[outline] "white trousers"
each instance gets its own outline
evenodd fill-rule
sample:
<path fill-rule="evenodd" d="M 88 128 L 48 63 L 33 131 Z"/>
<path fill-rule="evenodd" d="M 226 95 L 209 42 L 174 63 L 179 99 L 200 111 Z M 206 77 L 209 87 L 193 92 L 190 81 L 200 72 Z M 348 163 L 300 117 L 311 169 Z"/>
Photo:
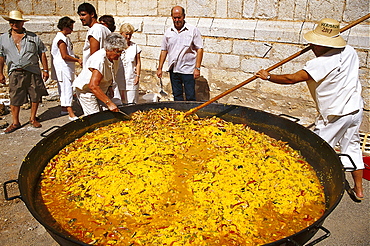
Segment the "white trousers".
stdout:
<path fill-rule="evenodd" d="M 58 90 L 60 97 L 60 103 L 62 107 L 70 107 L 72 106 L 73 98 L 73 92 L 72 81 L 66 76 L 62 73 L 61 72 L 62 80 L 63 81 L 58 81 Z"/>
<path fill-rule="evenodd" d="M 113 95 L 107 95 L 112 99 L 110 100 L 118 106 L 122 105 L 122 102 L 119 88 L 117 83 L 115 82 L 112 83 Z"/>
<path fill-rule="evenodd" d="M 134 104 L 138 103 L 139 94 L 139 90 L 125 90 L 123 91 L 125 96 L 124 103 L 127 104 Z"/>
<path fill-rule="evenodd" d="M 77 88 L 76 89 L 76 95 L 78 99 L 83 110 L 85 116 L 96 113 L 101 111 L 101 110 L 100 106 L 96 97 L 93 93 L 87 92 L 83 92 Z"/>
<path fill-rule="evenodd" d="M 326 125 L 320 116 L 316 121 L 316 126 L 314 132 L 326 141 L 333 149 L 339 142 L 340 151 L 342 154 L 346 154 L 350 156 L 356 165 L 357 169 L 364 169 L 364 165 L 360 143 L 359 129 L 362 121 L 363 108 L 359 110 L 354 112 L 347 115 L 341 116 L 334 116 L 328 117 L 329 122 Z M 341 157 L 341 160 L 345 168 L 354 168 L 350 161 L 348 157 Z"/>

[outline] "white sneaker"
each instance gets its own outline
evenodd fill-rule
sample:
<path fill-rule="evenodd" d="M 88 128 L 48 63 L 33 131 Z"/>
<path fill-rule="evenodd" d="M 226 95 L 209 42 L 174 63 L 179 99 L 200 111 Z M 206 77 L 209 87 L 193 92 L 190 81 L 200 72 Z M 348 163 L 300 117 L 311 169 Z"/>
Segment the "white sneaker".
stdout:
<path fill-rule="evenodd" d="M 74 117 L 69 117 L 70 122 L 71 121 L 78 120 L 80 118 L 76 116 Z"/>

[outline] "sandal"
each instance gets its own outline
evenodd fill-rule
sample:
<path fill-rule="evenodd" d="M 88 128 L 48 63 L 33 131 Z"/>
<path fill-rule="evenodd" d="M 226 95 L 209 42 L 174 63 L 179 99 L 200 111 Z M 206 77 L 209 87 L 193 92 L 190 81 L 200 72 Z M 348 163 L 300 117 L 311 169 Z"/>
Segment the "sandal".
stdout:
<path fill-rule="evenodd" d="M 21 128 L 21 124 L 12 124 L 3 132 L 6 134 L 13 132 L 18 129 Z"/>
<path fill-rule="evenodd" d="M 39 123 L 41 122 L 39 122 L 35 119 L 36 120 L 30 120 L 29 123 L 35 128 L 39 128 L 43 126 Z"/>
<path fill-rule="evenodd" d="M 364 197 L 358 197 L 356 193 L 353 189 L 349 189 L 348 192 L 351 198 L 355 201 L 360 201 L 364 200 Z"/>

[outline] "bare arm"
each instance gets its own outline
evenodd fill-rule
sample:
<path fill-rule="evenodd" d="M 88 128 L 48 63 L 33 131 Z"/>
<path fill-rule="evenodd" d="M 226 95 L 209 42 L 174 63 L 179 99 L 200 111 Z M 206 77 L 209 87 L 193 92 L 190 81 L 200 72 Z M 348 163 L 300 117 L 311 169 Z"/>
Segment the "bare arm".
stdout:
<path fill-rule="evenodd" d="M 307 81 L 313 78 L 304 70 L 300 70 L 297 72 L 293 74 L 287 74 L 279 75 L 271 74 L 265 70 L 260 70 L 260 71 L 256 73 L 256 76 L 264 80 L 268 80 L 274 83 L 281 84 L 294 84 L 300 82 Z M 269 80 L 268 76 L 270 76 Z"/>
<path fill-rule="evenodd" d="M 89 36 L 88 39 L 90 43 L 90 55 L 91 55 L 100 49 L 100 42 L 93 37 L 91 36 Z"/>
<path fill-rule="evenodd" d="M 95 96 L 101 101 L 105 103 L 110 111 L 118 112 L 119 110 L 118 108 L 110 99 L 101 89 L 99 85 L 100 85 L 101 81 L 103 78 L 103 76 L 98 70 L 94 69 L 92 71 L 92 75 L 89 83 L 89 87 Z"/>
<path fill-rule="evenodd" d="M 41 62 L 43 69 L 42 73 L 42 77 L 44 81 L 44 82 L 48 80 L 49 76 L 48 69 L 48 64 L 47 57 L 45 52 L 42 52 L 40 56 Z"/>
<path fill-rule="evenodd" d="M 60 51 L 62 58 L 66 61 L 77 62 L 81 65 L 82 64 L 82 60 L 71 56 L 68 54 L 67 47 L 66 43 L 61 40 L 59 40 L 58 45 L 58 47 Z"/>
<path fill-rule="evenodd" d="M 160 79 L 162 77 L 162 73 L 163 65 L 166 59 L 168 52 L 169 51 L 163 50 L 162 50 L 160 54 L 159 63 L 157 71 L 157 75 Z"/>
<path fill-rule="evenodd" d="M 197 52 L 196 60 L 196 64 L 195 66 L 196 68 L 200 68 L 201 67 L 201 63 L 203 58 L 203 49 L 198 49 Z M 194 78 L 196 79 L 200 77 L 200 70 L 196 69 L 194 69 Z"/>
<path fill-rule="evenodd" d="M 3 56 L 0 56 L 0 83 L 5 84 L 5 77 L 3 72 L 4 66 L 5 61 Z"/>
<path fill-rule="evenodd" d="M 139 82 L 141 70 L 141 59 L 140 54 L 139 52 L 136 56 L 136 75 L 138 76 L 136 76 L 134 84 L 137 85 Z"/>

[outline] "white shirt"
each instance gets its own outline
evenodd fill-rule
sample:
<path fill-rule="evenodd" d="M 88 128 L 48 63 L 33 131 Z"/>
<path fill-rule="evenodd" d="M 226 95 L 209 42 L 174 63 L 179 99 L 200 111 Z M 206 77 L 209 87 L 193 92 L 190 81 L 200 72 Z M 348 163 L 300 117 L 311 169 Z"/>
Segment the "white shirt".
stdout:
<path fill-rule="evenodd" d="M 130 42 L 130 44 L 126 50 L 122 53 L 121 58 L 124 68 L 124 69 L 126 84 L 125 90 L 138 90 L 139 86 L 138 84 L 134 85 L 136 74 L 136 68 L 137 64 L 136 59 L 137 54 L 141 53 L 141 49 L 136 43 Z"/>
<path fill-rule="evenodd" d="M 88 85 L 90 81 L 92 74 L 92 70 L 97 69 L 103 76 L 99 86 L 105 94 L 108 89 L 108 87 L 112 84 L 113 80 L 116 75 L 118 67 L 118 62 L 111 63 L 106 56 L 106 50 L 103 48 L 93 53 L 87 61 L 81 72 L 78 76 L 73 83 L 73 87 L 77 88 L 83 92 L 92 92 Z"/>
<path fill-rule="evenodd" d="M 358 110 L 363 107 L 363 100 L 361 96 L 361 92 L 362 88 L 359 79 L 359 62 L 358 57 L 355 51 L 352 47 L 347 45 L 344 49 L 332 49 L 323 55 L 308 61 L 303 69 L 312 77 L 314 81 L 306 81 L 314 100 L 318 111 L 326 123 L 328 120 L 328 116 L 340 116 L 348 114 Z"/>
<path fill-rule="evenodd" d="M 91 36 L 96 39 L 99 43 L 100 45 L 100 49 L 104 47 L 104 41 L 105 39 L 111 32 L 107 27 L 101 24 L 97 23 L 95 23 L 88 31 L 86 37 L 83 49 L 83 65 L 85 64 L 90 56 L 90 47 L 89 36 Z"/>
<path fill-rule="evenodd" d="M 166 50 L 168 53 L 168 71 L 173 67 L 173 72 L 177 73 L 188 74 L 193 74 L 195 67 L 196 60 L 197 54 L 197 50 L 203 48 L 203 43 L 201 35 L 199 30 L 194 26 L 186 22 L 183 28 L 178 32 L 176 28 L 173 26 L 167 29 L 165 33 L 162 41 L 161 50 Z"/>
<path fill-rule="evenodd" d="M 62 81 L 63 75 L 65 76 L 71 81 L 74 79 L 75 75 L 75 62 L 63 60 L 58 44 L 59 41 L 63 41 L 66 44 L 67 48 L 67 52 L 69 56 L 75 57 L 75 56 L 72 43 L 69 37 L 65 36 L 62 32 L 58 32 L 55 37 L 52 43 L 51 52 L 52 59 L 51 66 L 51 79 L 59 81 Z"/>

